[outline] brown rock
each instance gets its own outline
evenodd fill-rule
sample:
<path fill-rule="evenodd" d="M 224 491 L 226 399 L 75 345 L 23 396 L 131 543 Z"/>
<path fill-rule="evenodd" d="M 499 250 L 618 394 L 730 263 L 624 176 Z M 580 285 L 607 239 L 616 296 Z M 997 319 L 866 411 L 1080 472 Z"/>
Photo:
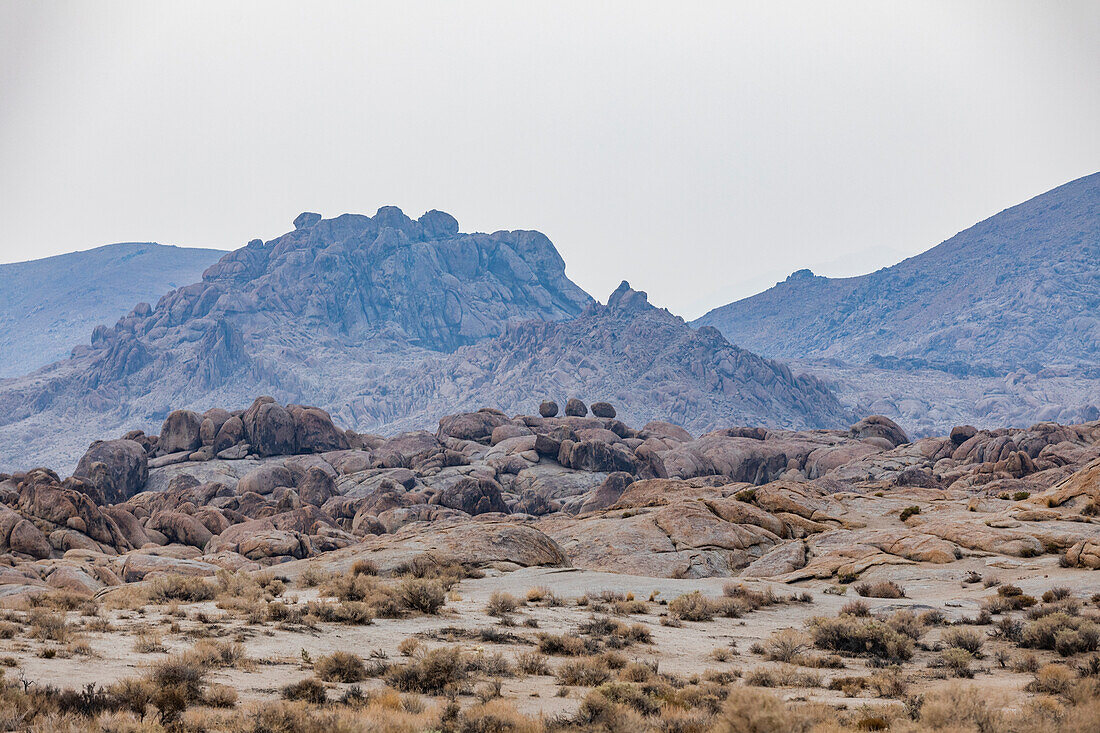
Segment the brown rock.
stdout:
<path fill-rule="evenodd" d="M 547 418 L 557 417 L 559 411 L 559 407 L 557 403 L 551 400 L 547 400 L 540 403 L 539 409 L 539 413 L 542 417 Z"/>
<path fill-rule="evenodd" d="M 596 417 L 601 418 L 615 418 L 617 413 L 614 407 L 610 403 L 601 401 L 592 404 L 591 407 L 592 414 Z"/>
<path fill-rule="evenodd" d="M 195 412 L 188 410 L 177 410 L 170 413 L 162 426 L 158 443 L 158 449 L 161 454 L 168 454 L 183 451 L 191 453 L 201 446 L 200 433 L 202 418 Z"/>
<path fill-rule="evenodd" d="M 585 417 L 588 413 L 588 409 L 584 402 L 577 398 L 569 398 L 566 403 L 565 412 L 565 416 L 580 417 Z"/>
<path fill-rule="evenodd" d="M 111 503 L 122 502 L 143 489 L 148 477 L 148 459 L 145 449 L 137 441 L 121 439 L 122 440 L 98 441 L 92 444 L 81 458 L 73 475 L 77 477 L 93 478 L 95 473 L 95 484 L 102 494 L 104 501 Z M 103 469 L 98 471 L 93 469 L 96 463 L 103 464 Z"/>

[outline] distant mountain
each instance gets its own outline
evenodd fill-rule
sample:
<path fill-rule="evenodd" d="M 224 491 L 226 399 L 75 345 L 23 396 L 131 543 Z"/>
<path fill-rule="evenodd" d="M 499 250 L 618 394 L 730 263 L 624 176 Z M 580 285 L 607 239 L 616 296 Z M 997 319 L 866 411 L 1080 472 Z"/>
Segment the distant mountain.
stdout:
<path fill-rule="evenodd" d="M 151 243 L 118 243 L 84 251 L 24 262 L 0 265 L 0 378 L 17 376 L 68 356 L 72 345 L 86 340 L 96 325 L 113 322 L 141 301 L 154 302 L 167 291 L 199 279 L 203 271 L 226 253 L 219 250 L 175 247 Z"/>
<path fill-rule="evenodd" d="M 623 282 L 604 305 L 592 304 L 579 318 L 557 321 L 531 321 L 510 325 L 503 335 L 462 348 L 445 358 L 426 361 L 401 378 L 391 380 L 404 386 L 410 417 L 399 422 L 409 428 L 451 409 L 472 409 L 487 403 L 516 414 L 547 396 L 562 401 L 568 395 L 591 401 L 608 400 L 615 404 L 620 419 L 641 424 L 654 420 L 671 421 L 697 433 L 740 425 L 759 424 L 775 428 L 815 428 L 845 426 L 855 420 L 823 383 L 815 378 L 795 375 L 786 365 L 765 359 L 730 344 L 716 329 L 692 329 L 683 319 L 648 303 L 647 295 Z"/>
<path fill-rule="evenodd" d="M 1000 376 L 1022 368 L 1033 373 L 1043 367 L 1096 367 L 1100 362 L 1100 176 L 1099 172 L 1064 185 L 989 218 L 924 253 L 868 275 L 832 280 L 801 270 L 765 292 L 713 310 L 693 323 L 716 327 L 734 343 L 772 358 L 797 359 L 828 358 L 889 368 L 935 368 L 959 375 Z"/>
<path fill-rule="evenodd" d="M 1031 425 L 1039 421 L 1084 422 L 1100 416 L 1100 172 L 1072 182 L 995 215 L 931 249 L 891 267 L 858 277 L 831 280 L 802 269 L 767 291 L 710 311 L 692 325 L 717 327 L 733 343 L 772 358 L 782 359 L 826 381 L 846 406 L 859 412 L 881 413 L 900 421 L 912 435 L 931 435 L 963 422 L 983 427 Z"/>
<path fill-rule="evenodd" d="M 111 327 L 96 327 L 89 344 L 73 349 L 73 357 L 0 385 L 0 468 L 71 462 L 85 449 L 88 437 L 136 428 L 157 429 L 169 409 L 246 405 L 258 394 L 270 394 L 282 402 L 320 405 L 349 428 L 390 431 L 412 427 L 434 428 L 438 418 L 469 404 L 491 404 L 518 411 L 547 396 L 617 400 L 625 415 L 675 419 L 700 427 L 746 422 L 798 427 L 847 425 L 848 415 L 823 385 L 730 345 L 715 330 L 696 332 L 678 318 L 646 304 L 644 295 L 624 289 L 604 308 L 566 277 L 564 261 L 546 236 L 530 230 L 463 235 L 454 217 L 434 210 L 414 221 L 394 207 L 382 207 L 375 216 L 345 215 L 324 221 L 317 213 L 298 216 L 294 230 L 267 243 L 256 240 L 220 259 L 196 282 L 165 294 L 155 305 L 136 306 Z"/>

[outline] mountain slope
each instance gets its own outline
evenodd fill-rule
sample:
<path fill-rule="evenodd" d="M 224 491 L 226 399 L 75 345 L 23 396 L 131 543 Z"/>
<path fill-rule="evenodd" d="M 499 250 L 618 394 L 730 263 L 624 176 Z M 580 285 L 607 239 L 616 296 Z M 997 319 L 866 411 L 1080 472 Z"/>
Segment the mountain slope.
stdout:
<path fill-rule="evenodd" d="M 1100 172 L 1072 182 L 995 215 L 916 257 L 864 276 L 841 279 L 818 277 L 803 269 L 767 291 L 708 312 L 693 324 L 715 326 L 736 344 L 774 358 L 802 359 L 832 358 L 858 364 L 939 368 L 958 374 L 1001 375 L 1022 367 L 1032 372 L 1043 366 L 1094 366 L 1100 362 Z"/>
<path fill-rule="evenodd" d="M 219 250 L 175 247 L 151 243 L 121 243 L 32 261 L 0 265 L 0 378 L 20 375 L 67 356 L 72 346 L 85 340 L 96 325 L 113 322 L 140 301 L 153 302 L 168 290 L 198 280 L 203 271 L 225 253 Z"/>
<path fill-rule="evenodd" d="M 785 426 L 846 425 L 849 416 L 817 380 L 795 378 L 787 369 L 731 346 L 715 331 L 696 332 L 680 319 L 645 304 L 644 295 L 619 293 L 614 307 L 602 308 L 565 276 L 565 264 L 546 236 L 532 230 L 462 235 L 454 218 L 434 210 L 414 221 L 390 206 L 371 217 L 347 214 L 327 221 L 312 213 L 297 217 L 294 230 L 269 242 L 253 241 L 211 266 L 200 281 L 168 293 L 154 306 L 137 306 L 113 326 L 96 328 L 90 344 L 73 349 L 73 357 L 0 385 L 0 468 L 71 462 L 84 450 L 87 434 L 107 435 L 134 428 L 156 430 L 169 409 L 248 405 L 257 394 L 269 394 L 284 403 L 319 404 L 350 428 L 389 431 L 410 427 L 434 427 L 438 418 L 477 401 L 516 410 L 544 397 L 618 398 L 625 414 L 668 418 L 689 417 L 692 427 L 755 421 Z"/>
<path fill-rule="evenodd" d="M 625 281 L 609 298 L 607 305 L 593 304 L 577 319 L 550 322 L 530 321 L 510 326 L 503 335 L 461 349 L 444 359 L 431 359 L 406 376 L 392 381 L 404 384 L 411 416 L 398 423 L 407 427 L 425 423 L 449 409 L 472 409 L 487 403 L 516 414 L 549 396 L 561 402 L 568 396 L 613 402 L 621 419 L 642 424 L 652 420 L 675 422 L 698 434 L 720 427 L 753 424 L 789 428 L 845 426 L 854 419 L 822 382 L 810 377 L 793 375 L 786 365 L 764 359 L 730 344 L 716 329 L 693 329 L 679 317 L 649 304 L 645 292 L 633 291 Z"/>

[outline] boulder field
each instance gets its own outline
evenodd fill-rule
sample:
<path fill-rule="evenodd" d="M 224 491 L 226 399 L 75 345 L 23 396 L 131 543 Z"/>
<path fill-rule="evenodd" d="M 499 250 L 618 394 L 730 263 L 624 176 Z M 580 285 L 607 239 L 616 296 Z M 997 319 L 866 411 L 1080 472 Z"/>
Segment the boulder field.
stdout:
<path fill-rule="evenodd" d="M 426 552 L 503 570 L 534 566 L 566 567 L 652 577 L 691 578 L 718 576 L 764 577 L 792 583 L 811 578 L 851 581 L 875 565 L 942 564 L 973 555 L 1026 558 L 1055 552 L 1066 566 L 1100 568 L 1100 422 L 1071 425 L 1041 423 L 1026 429 L 979 430 L 959 425 L 948 436 L 912 440 L 890 419 L 872 415 L 843 430 L 790 431 L 735 426 L 696 436 L 668 422 L 629 427 L 606 401 L 587 406 L 580 399 L 544 400 L 534 415 L 511 416 L 490 408 L 442 417 L 437 432 L 415 431 L 387 437 L 340 429 L 324 410 L 259 397 L 245 410 L 172 411 L 156 436 L 137 431 L 91 444 L 70 478 L 45 468 L 0 477 L 0 599 L 13 600 L 56 588 L 83 594 L 165 573 L 212 575 L 220 569 L 253 570 L 326 555 L 333 564 L 368 558 L 382 569 Z"/>

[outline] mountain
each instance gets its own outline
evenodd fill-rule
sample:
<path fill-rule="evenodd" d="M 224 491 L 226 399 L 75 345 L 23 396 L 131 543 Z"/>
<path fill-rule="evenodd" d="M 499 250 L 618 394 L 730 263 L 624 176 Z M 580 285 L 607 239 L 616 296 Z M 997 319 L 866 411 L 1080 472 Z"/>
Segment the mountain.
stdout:
<path fill-rule="evenodd" d="M 439 414 L 447 409 L 474 409 L 481 404 L 491 404 L 517 414 L 545 395 L 561 398 L 567 395 L 615 402 L 619 418 L 641 424 L 654 420 L 674 422 L 696 433 L 737 425 L 760 424 L 774 428 L 836 427 L 855 421 L 819 379 L 794 375 L 786 365 L 765 359 L 729 343 L 715 328 L 692 329 L 682 318 L 650 304 L 646 295 L 623 282 L 604 305 L 594 303 L 578 318 L 553 322 L 531 321 L 511 325 L 502 336 L 463 348 L 443 360 L 434 360 L 418 366 L 418 374 L 408 376 L 413 400 L 429 408 L 420 414 Z"/>
<path fill-rule="evenodd" d="M 565 263 L 546 236 L 532 231 L 463 234 L 452 216 L 433 210 L 414 221 L 392 206 L 372 216 L 346 215 L 327 220 L 309 213 L 297 217 L 294 230 L 267 243 L 257 240 L 223 257 L 196 282 L 165 294 L 154 307 L 141 303 L 112 326 L 96 326 L 89 344 L 72 349 L 72 357 L 20 378 L 0 383 L 0 467 L 72 462 L 84 450 L 88 433 L 105 435 L 135 428 L 155 430 L 170 409 L 249 404 L 257 394 L 268 394 L 283 402 L 319 405 L 350 428 L 390 431 L 434 427 L 439 417 L 478 401 L 515 411 L 547 397 L 617 398 L 625 414 L 649 418 L 690 417 L 694 428 L 748 420 L 787 427 L 847 425 L 850 415 L 818 380 L 795 377 L 788 369 L 732 346 L 713 329 L 699 332 L 626 287 L 603 307 L 565 276 Z"/>
<path fill-rule="evenodd" d="M 83 340 L 97 324 L 112 321 L 140 301 L 154 301 L 169 290 L 197 280 L 203 271 L 225 253 L 219 250 L 175 247 L 151 243 L 118 243 L 84 251 L 24 262 L 0 265 L 0 378 L 20 375 L 67 356 L 72 345 Z"/>
<path fill-rule="evenodd" d="M 936 368 L 959 374 L 1002 375 L 1022 367 L 1034 372 L 1044 366 L 1094 366 L 1100 362 L 1100 176 L 1099 172 L 1064 185 L 989 218 L 929 250 L 893 266 L 857 278 L 829 279 L 802 269 L 765 292 L 712 310 L 694 323 L 716 327 L 733 342 L 772 358 L 833 358 L 852 363 Z"/>

